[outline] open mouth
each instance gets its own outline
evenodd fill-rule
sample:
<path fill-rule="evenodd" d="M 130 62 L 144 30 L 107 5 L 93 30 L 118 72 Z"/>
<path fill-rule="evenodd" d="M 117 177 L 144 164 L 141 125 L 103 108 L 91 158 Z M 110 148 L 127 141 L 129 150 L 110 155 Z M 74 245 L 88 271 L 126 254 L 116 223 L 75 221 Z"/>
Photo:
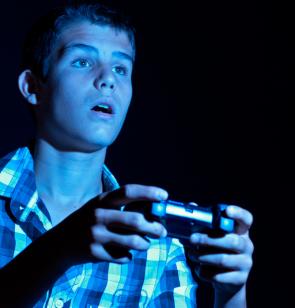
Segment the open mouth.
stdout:
<path fill-rule="evenodd" d="M 97 105 L 92 108 L 93 111 L 100 112 L 107 114 L 113 114 L 113 111 L 111 106 L 107 104 L 101 103 Z"/>

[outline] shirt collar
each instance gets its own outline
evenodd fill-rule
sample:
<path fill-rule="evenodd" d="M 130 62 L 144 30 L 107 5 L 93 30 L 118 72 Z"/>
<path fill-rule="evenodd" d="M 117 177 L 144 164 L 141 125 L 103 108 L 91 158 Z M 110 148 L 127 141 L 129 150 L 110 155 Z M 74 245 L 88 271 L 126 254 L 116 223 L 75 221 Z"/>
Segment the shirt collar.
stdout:
<path fill-rule="evenodd" d="M 0 196 L 6 197 L 11 199 L 11 211 L 17 220 L 24 221 L 34 209 L 37 205 L 38 195 L 36 189 L 33 158 L 28 147 L 22 147 L 0 159 Z M 103 165 L 102 179 L 104 191 L 110 191 L 118 188 L 119 184 L 106 165 Z"/>

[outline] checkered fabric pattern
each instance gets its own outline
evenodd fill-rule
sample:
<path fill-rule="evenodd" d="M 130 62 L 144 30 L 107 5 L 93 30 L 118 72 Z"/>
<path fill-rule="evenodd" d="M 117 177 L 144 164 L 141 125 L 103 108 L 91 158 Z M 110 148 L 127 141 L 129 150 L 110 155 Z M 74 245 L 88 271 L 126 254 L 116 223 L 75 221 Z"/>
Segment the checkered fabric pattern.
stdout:
<path fill-rule="evenodd" d="M 106 262 L 89 263 L 71 267 L 58 279 L 34 307 L 168 307 L 196 307 L 196 290 L 197 286 L 186 263 L 183 246 L 176 239 L 167 238 L 158 240 L 151 240 L 151 245 L 148 251 L 132 251 L 133 259 L 127 264 L 122 265 Z M 0 160 L 0 268 L 4 266 L 32 242 L 52 227 L 50 216 L 44 204 L 38 196 L 36 189 L 33 161 L 30 151 L 26 146 L 9 154 Z M 109 191 L 119 187 L 118 183 L 105 165 L 103 171 L 104 190 Z"/>

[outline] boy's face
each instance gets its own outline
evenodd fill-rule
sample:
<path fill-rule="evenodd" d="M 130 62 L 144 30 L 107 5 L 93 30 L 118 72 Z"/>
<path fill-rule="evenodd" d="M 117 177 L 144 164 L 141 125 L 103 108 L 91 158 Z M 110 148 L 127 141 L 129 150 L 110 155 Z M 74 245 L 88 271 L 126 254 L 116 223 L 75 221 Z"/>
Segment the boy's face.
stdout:
<path fill-rule="evenodd" d="M 132 89 L 131 76 L 133 64 L 133 49 L 127 34 L 122 31 L 117 31 L 107 26 L 94 25 L 88 22 L 80 22 L 68 26 L 61 33 L 49 58 L 49 69 L 46 81 L 42 83 L 39 98 L 39 106 L 37 114 L 39 134 L 48 141 L 65 150 L 91 152 L 107 147 L 115 140 L 123 124 L 132 96 Z"/>

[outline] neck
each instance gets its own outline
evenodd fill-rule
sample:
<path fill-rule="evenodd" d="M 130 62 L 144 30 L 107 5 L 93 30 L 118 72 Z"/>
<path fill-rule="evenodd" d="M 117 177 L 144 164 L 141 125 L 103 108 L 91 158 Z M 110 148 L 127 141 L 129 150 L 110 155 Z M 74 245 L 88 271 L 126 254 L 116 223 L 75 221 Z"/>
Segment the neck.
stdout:
<path fill-rule="evenodd" d="M 92 153 L 71 152 L 63 151 L 57 149 L 43 139 L 37 139 L 34 151 L 34 166 L 36 178 L 36 185 L 39 196 L 43 199 L 54 201 L 60 205 L 70 204 L 81 205 L 102 192 L 102 170 L 105 158 L 106 148 Z"/>

